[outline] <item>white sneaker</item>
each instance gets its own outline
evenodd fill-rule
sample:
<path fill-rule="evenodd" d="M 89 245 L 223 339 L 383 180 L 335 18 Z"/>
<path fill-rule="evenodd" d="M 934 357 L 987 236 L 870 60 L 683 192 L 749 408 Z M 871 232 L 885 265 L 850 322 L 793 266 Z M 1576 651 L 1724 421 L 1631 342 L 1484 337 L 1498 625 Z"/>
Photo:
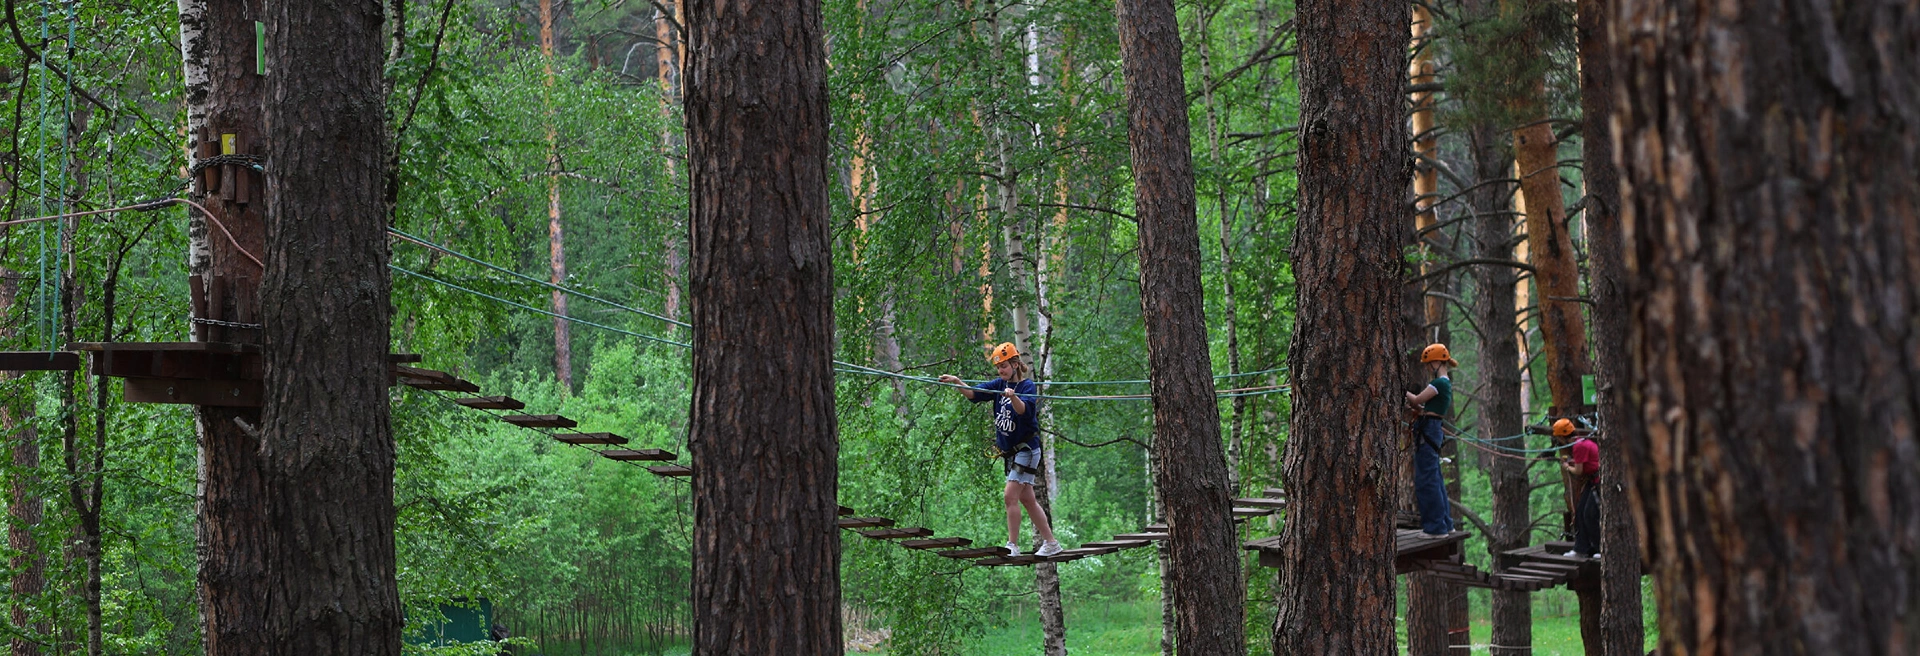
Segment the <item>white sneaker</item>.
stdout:
<path fill-rule="evenodd" d="M 1580 557 L 1579 552 L 1571 550 L 1561 555 L 1564 557 L 1575 558 Z"/>
<path fill-rule="evenodd" d="M 1007 552 L 1007 557 L 1018 557 L 1021 553 L 1019 548 L 1015 542 L 1008 542 L 1003 547 Z"/>
<path fill-rule="evenodd" d="M 1049 557 L 1058 554 L 1063 550 L 1061 546 L 1056 540 L 1049 540 L 1042 543 L 1034 554 L 1041 557 Z"/>

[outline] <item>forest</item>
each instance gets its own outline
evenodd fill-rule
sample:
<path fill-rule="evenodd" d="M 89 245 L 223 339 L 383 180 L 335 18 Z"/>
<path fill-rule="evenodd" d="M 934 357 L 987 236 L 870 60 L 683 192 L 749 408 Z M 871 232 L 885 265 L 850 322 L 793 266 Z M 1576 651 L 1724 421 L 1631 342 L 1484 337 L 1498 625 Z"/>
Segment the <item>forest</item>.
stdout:
<path fill-rule="evenodd" d="M 8 511 L 0 599 L 9 654 L 615 655 L 656 654 L 1134 655 L 1393 654 L 1920 654 L 1920 42 L 1920 7 L 1910 2 L 1603 0 L 812 0 L 776 4 L 692 0 L 5 0 L 0 56 L 0 481 Z"/>

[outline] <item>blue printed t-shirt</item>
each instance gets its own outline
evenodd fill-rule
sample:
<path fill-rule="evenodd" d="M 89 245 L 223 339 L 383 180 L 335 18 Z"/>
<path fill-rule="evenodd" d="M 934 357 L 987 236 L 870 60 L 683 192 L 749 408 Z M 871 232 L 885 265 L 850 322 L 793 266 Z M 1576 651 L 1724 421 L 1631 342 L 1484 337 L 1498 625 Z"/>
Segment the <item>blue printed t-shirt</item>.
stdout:
<path fill-rule="evenodd" d="M 1026 413 L 1014 413 L 1012 401 L 1000 393 L 1009 385 L 1005 380 L 997 378 L 974 387 L 989 394 L 975 394 L 971 401 L 976 403 L 990 401 L 995 403 L 994 415 L 995 439 L 996 447 L 1003 452 L 1013 453 L 1023 445 L 1037 450 L 1041 445 L 1037 428 L 1037 387 L 1032 380 L 1024 380 L 1013 384 L 1013 389 L 1026 406 Z"/>
<path fill-rule="evenodd" d="M 1435 378 L 1429 383 L 1438 393 L 1424 404 L 1424 411 L 1445 417 L 1449 414 L 1451 407 L 1451 383 L 1448 377 L 1443 376 Z"/>

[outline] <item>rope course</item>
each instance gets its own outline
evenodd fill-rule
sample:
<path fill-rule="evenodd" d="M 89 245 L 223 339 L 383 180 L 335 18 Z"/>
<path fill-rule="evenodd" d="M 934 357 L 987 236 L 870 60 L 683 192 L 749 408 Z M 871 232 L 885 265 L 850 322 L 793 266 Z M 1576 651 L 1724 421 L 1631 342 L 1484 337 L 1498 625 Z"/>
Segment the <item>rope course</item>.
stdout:
<path fill-rule="evenodd" d="M 482 266 L 489 270 L 551 290 L 578 296 L 621 310 L 684 327 L 689 324 L 516 272 L 390 227 L 389 232 L 402 240 Z M 690 344 L 639 333 L 548 311 L 390 264 L 393 271 L 537 314 L 683 348 L 692 348 Z M 835 360 L 833 364 L 838 372 L 906 380 L 931 385 L 965 389 L 971 386 L 943 383 L 932 377 L 911 375 Z M 1151 394 L 1095 395 L 1061 395 L 1037 394 L 1037 398 L 1049 400 L 1092 401 L 1151 400 Z M 1218 398 L 1236 398 L 1289 392 L 1291 385 L 1267 385 L 1215 391 Z M 1146 379 L 1113 381 L 1068 381 L 1039 383 L 1040 387 L 1088 385 L 1121 385 L 1147 383 Z M 1285 366 L 1258 371 L 1214 376 L 1216 380 L 1262 375 L 1285 371 Z"/>

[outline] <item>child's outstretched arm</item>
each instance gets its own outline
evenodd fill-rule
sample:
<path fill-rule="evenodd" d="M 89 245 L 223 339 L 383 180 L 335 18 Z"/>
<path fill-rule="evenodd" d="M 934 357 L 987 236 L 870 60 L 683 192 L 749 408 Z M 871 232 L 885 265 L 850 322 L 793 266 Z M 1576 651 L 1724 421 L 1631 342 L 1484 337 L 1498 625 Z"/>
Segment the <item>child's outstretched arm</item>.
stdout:
<path fill-rule="evenodd" d="M 964 381 L 956 376 L 944 374 L 938 377 L 939 382 L 955 385 L 965 385 Z M 965 397 L 970 400 L 975 400 L 975 389 L 969 386 L 967 387 L 955 388 Z"/>

